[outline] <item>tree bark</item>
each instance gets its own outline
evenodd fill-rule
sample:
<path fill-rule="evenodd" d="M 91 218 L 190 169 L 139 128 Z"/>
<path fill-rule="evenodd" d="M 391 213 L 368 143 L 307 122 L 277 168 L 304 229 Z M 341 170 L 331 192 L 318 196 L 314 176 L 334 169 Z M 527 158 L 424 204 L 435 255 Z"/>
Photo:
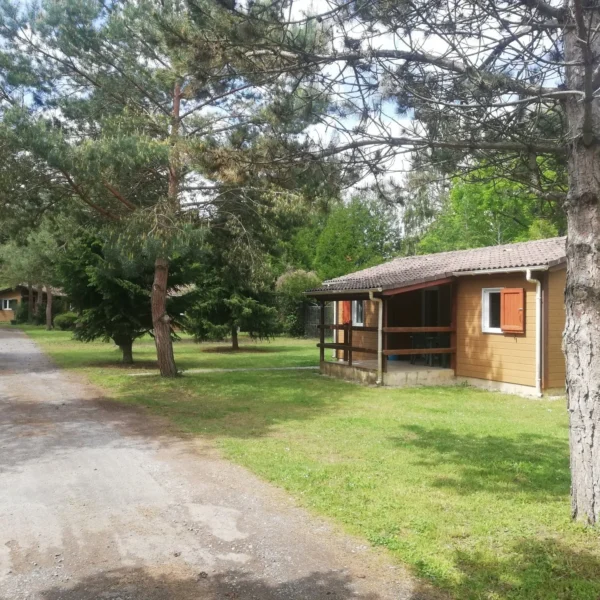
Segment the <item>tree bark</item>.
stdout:
<path fill-rule="evenodd" d="M 158 364 L 161 376 L 166 377 L 174 377 L 178 374 L 174 357 L 173 345 L 171 335 L 171 320 L 167 312 L 167 297 L 169 264 L 168 259 L 158 257 L 155 262 L 155 271 L 151 299 L 152 318 Z M 173 91 L 173 107 L 171 121 L 169 165 L 168 176 L 167 212 L 173 217 L 178 213 L 178 198 L 180 179 L 179 153 L 177 144 L 179 136 L 180 121 L 181 91 L 180 83 L 176 81 Z M 166 224 L 167 229 L 171 226 Z"/>
<path fill-rule="evenodd" d="M 35 314 L 36 312 L 36 317 L 37 319 L 37 314 L 43 304 L 43 286 L 39 285 L 37 286 L 36 295 L 36 307 Z"/>
<path fill-rule="evenodd" d="M 151 297 L 151 306 L 154 335 L 158 364 L 161 376 L 166 377 L 175 377 L 177 373 L 171 336 L 171 320 L 167 312 L 167 287 L 169 264 L 167 259 L 163 258 L 157 258 L 155 262 L 155 271 Z"/>
<path fill-rule="evenodd" d="M 52 310 L 52 305 L 53 297 L 52 292 L 49 286 L 46 286 L 46 294 L 47 298 L 46 307 L 46 329 L 50 331 L 53 327 Z"/>
<path fill-rule="evenodd" d="M 231 335 L 232 349 L 235 350 L 239 350 L 238 330 L 236 325 L 232 325 Z"/>
<path fill-rule="evenodd" d="M 122 364 L 134 364 L 132 350 L 133 343 L 133 339 L 129 337 L 125 336 L 119 336 L 112 339 L 122 352 Z"/>
<path fill-rule="evenodd" d="M 565 294 L 566 322 L 563 343 L 566 360 L 566 384 L 570 431 L 571 500 L 573 518 L 592 524 L 600 522 L 600 199 L 600 108 L 597 101 L 591 102 L 571 99 L 566 102 L 570 144 L 568 160 L 569 178 L 569 192 L 566 205 L 568 224 L 567 257 L 567 278 Z M 581 33 L 572 28 L 565 31 L 565 58 L 567 62 L 579 63 L 588 61 L 589 54 L 581 41 Z M 568 88 L 586 90 L 586 69 L 574 65 L 566 70 Z M 598 57 L 600 49 L 597 35 L 592 54 Z M 595 30 L 599 17 L 595 16 L 589 26 Z"/>
<path fill-rule="evenodd" d="M 33 286 L 31 283 L 28 283 L 28 323 L 30 324 L 33 322 L 35 309 Z"/>

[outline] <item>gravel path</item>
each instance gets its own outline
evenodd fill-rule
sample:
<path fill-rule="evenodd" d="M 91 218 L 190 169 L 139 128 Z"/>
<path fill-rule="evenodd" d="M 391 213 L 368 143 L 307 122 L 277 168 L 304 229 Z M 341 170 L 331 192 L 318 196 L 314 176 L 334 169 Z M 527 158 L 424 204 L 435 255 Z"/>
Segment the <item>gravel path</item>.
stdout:
<path fill-rule="evenodd" d="M 416 599 L 432 597 L 384 557 L 295 506 L 287 495 L 220 457 L 212 447 L 170 434 L 163 421 L 107 401 L 74 375 L 57 370 L 32 341 L 18 331 L 0 328 L 0 600 L 221 600 Z"/>

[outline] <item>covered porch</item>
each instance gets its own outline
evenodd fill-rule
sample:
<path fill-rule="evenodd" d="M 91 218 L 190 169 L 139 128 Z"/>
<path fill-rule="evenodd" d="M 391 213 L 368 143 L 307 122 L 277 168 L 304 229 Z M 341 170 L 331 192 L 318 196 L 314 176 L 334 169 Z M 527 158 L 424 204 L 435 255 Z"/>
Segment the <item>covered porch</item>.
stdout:
<path fill-rule="evenodd" d="M 322 294 L 317 298 L 321 304 L 320 337 L 319 343 L 321 372 L 331 376 L 371 384 L 397 386 L 450 384 L 454 382 L 456 346 L 456 285 L 452 277 L 402 288 L 383 290 L 361 290 Z M 325 323 L 325 301 L 334 301 L 334 323 Z M 325 341 L 325 335 L 328 330 L 333 333 L 333 342 Z"/>

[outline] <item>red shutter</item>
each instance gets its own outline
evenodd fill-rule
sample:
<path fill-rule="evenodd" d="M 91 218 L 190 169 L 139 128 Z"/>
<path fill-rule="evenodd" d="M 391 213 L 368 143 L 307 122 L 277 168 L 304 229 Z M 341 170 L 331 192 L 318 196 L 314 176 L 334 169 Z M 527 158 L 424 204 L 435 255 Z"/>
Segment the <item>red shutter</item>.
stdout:
<path fill-rule="evenodd" d="M 525 313 L 524 298 L 525 298 L 524 289 L 520 288 L 504 288 L 501 292 L 501 328 L 504 333 L 524 333 L 525 329 Z"/>
<path fill-rule="evenodd" d="M 342 301 L 340 304 L 341 313 L 340 311 L 340 323 L 345 324 L 351 321 L 352 316 L 351 315 L 351 301 Z"/>

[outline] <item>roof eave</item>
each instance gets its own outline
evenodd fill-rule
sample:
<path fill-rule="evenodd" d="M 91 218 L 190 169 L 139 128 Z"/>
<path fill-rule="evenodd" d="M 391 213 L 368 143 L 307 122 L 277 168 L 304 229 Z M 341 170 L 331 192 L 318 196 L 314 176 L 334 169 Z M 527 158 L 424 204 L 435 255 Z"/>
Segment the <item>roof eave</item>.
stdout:
<path fill-rule="evenodd" d="M 453 276 L 459 277 L 462 276 L 471 276 L 492 274 L 515 273 L 522 273 L 529 270 L 536 271 L 545 271 L 549 269 L 549 264 L 545 264 L 543 265 L 536 265 L 520 267 L 500 268 L 463 271 L 459 271 L 453 272 Z"/>
<path fill-rule="evenodd" d="M 334 295 L 347 294 L 367 294 L 371 292 L 376 293 L 382 292 L 384 288 L 380 287 L 371 287 L 373 288 L 356 289 L 348 288 L 344 289 L 330 290 L 324 290 L 308 291 L 304 292 L 304 295 L 311 296 Z"/>

